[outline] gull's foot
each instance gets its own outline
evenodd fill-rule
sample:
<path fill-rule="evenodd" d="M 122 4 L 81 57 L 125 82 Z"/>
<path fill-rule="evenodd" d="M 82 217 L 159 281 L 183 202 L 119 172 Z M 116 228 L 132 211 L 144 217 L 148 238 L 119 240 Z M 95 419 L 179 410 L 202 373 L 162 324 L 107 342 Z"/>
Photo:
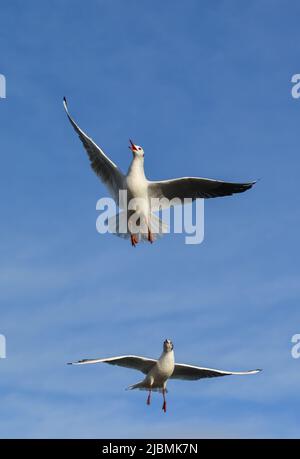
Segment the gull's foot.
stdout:
<path fill-rule="evenodd" d="M 138 236 L 135 234 L 131 234 L 131 243 L 134 248 L 138 243 Z"/>
<path fill-rule="evenodd" d="M 166 401 L 163 402 L 162 410 L 166 413 L 167 409 L 166 410 L 167 404 L 166 406 Z"/>
<path fill-rule="evenodd" d="M 149 228 L 148 231 L 148 241 L 152 244 L 154 242 L 154 238 Z"/>

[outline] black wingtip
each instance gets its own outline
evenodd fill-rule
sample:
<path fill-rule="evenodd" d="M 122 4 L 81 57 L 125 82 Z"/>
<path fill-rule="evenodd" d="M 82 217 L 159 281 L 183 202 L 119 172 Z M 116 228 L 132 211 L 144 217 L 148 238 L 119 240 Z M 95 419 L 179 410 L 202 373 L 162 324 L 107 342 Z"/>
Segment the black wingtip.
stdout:
<path fill-rule="evenodd" d="M 67 102 L 66 97 L 63 97 L 63 101 L 67 106 Z"/>
<path fill-rule="evenodd" d="M 257 180 L 250 182 L 244 184 L 244 189 L 245 191 L 251 189 L 257 182 Z"/>
<path fill-rule="evenodd" d="M 72 362 L 68 362 L 67 365 L 72 365 L 73 363 Z"/>
<path fill-rule="evenodd" d="M 263 179 L 259 178 L 249 183 L 250 187 L 254 186 L 255 185 Z"/>

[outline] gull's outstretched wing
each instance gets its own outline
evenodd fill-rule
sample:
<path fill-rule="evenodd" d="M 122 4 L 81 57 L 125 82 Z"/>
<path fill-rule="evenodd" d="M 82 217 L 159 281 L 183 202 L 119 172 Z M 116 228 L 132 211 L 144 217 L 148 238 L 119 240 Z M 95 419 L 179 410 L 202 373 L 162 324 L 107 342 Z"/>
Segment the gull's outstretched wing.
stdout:
<path fill-rule="evenodd" d="M 71 365 L 91 364 L 98 363 L 106 363 L 119 366 L 137 370 L 143 372 L 141 373 L 147 374 L 154 365 L 156 364 L 157 360 L 138 356 L 130 355 L 122 356 L 100 359 L 86 359 L 71 363 Z"/>
<path fill-rule="evenodd" d="M 220 370 L 201 367 L 183 364 L 175 364 L 174 371 L 170 379 L 194 380 L 205 378 L 218 377 L 229 375 L 244 375 L 255 374 L 263 370 L 259 369 L 241 372 L 233 372 Z"/>
<path fill-rule="evenodd" d="M 87 152 L 91 163 L 91 166 L 97 175 L 107 187 L 116 201 L 118 198 L 118 193 L 119 189 L 122 189 L 123 181 L 123 175 L 114 162 L 110 160 L 99 146 L 97 146 L 95 142 L 83 132 L 70 115 L 68 109 L 66 98 L 64 98 L 63 103 L 65 110 L 69 120 L 79 137 L 83 144 L 83 145 Z"/>
<path fill-rule="evenodd" d="M 255 181 L 246 183 L 234 183 L 204 178 L 185 177 L 162 181 L 149 181 L 148 184 L 149 196 L 152 198 L 160 198 L 158 199 L 166 198 L 170 200 L 178 197 L 182 204 L 185 197 L 193 200 L 200 198 L 212 198 L 232 195 L 232 194 L 244 192 L 252 187 L 256 183 Z"/>

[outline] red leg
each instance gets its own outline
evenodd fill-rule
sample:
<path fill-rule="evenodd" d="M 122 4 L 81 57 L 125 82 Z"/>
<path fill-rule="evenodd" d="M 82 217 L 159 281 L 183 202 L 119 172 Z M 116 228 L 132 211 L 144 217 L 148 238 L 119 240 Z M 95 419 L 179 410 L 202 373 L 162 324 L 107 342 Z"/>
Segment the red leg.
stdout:
<path fill-rule="evenodd" d="M 137 235 L 133 234 L 131 234 L 131 243 L 134 248 L 138 243 L 138 239 Z"/>
<path fill-rule="evenodd" d="M 162 410 L 163 408 L 163 410 L 165 413 L 167 408 L 165 394 L 165 389 L 163 389 L 163 401 L 164 399 Z"/>
<path fill-rule="evenodd" d="M 147 398 L 147 405 L 150 405 L 151 401 L 151 391 L 150 389 L 149 394 Z"/>

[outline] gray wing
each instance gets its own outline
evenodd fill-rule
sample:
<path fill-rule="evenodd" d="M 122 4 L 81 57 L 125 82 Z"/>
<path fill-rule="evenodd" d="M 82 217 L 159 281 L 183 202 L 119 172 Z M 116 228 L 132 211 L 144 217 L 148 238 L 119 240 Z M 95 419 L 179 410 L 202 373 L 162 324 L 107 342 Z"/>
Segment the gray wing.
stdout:
<path fill-rule="evenodd" d="M 183 178 L 161 181 L 149 182 L 148 187 L 150 197 L 159 198 L 166 198 L 170 200 L 174 198 L 179 198 L 182 203 L 185 197 L 193 200 L 200 198 L 212 198 L 232 195 L 232 194 L 244 192 L 252 187 L 257 182 L 238 183 L 234 183 L 204 178 L 184 177 Z"/>
<path fill-rule="evenodd" d="M 119 199 L 118 198 L 118 191 L 122 188 L 123 182 L 123 175 L 114 162 L 110 160 L 99 146 L 97 146 L 95 142 L 83 132 L 70 115 L 68 109 L 66 98 L 64 98 L 63 102 L 65 110 L 69 120 L 79 137 L 83 144 L 83 145 L 87 152 L 91 163 L 92 168 L 101 180 L 108 188 L 115 200 Z"/>
<path fill-rule="evenodd" d="M 244 375 L 255 374 L 263 370 L 259 369 L 241 372 L 233 372 L 220 370 L 201 367 L 183 364 L 175 364 L 174 371 L 170 379 L 194 380 L 205 378 L 218 377 L 229 375 Z"/>
<path fill-rule="evenodd" d="M 130 355 L 122 356 L 100 359 L 87 359 L 81 360 L 69 364 L 74 365 L 88 364 L 101 363 L 106 363 L 119 366 L 137 370 L 143 372 L 141 373 L 147 374 L 150 370 L 157 362 L 157 360 L 138 356 Z"/>

